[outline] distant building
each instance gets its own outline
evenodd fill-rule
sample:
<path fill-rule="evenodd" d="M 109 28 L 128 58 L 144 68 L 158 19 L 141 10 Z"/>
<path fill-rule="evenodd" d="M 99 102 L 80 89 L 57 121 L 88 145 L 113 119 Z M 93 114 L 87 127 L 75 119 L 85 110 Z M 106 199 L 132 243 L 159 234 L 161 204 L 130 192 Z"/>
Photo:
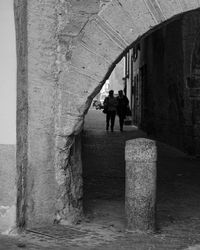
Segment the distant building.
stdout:
<path fill-rule="evenodd" d="M 100 101 L 103 102 L 103 101 L 108 94 L 109 90 L 114 90 L 114 95 L 117 96 L 119 90 L 123 90 L 124 88 L 124 81 L 122 79 L 124 76 L 124 57 L 116 66 L 114 70 L 112 72 L 109 78 L 106 82 L 102 88 L 100 92 Z"/>

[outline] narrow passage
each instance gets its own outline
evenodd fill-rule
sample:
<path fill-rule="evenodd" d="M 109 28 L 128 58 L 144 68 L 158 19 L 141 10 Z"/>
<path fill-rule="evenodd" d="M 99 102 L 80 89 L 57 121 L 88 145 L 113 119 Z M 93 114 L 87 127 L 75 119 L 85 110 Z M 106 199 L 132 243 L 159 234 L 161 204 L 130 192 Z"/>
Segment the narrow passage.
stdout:
<path fill-rule="evenodd" d="M 125 182 L 125 164 L 124 157 L 125 141 L 131 139 L 142 137 L 146 137 L 145 133 L 132 126 L 125 126 L 123 134 L 119 131 L 118 118 L 116 117 L 116 124 L 114 133 L 105 131 L 105 115 L 99 110 L 90 110 L 86 117 L 82 140 L 83 177 L 84 185 L 84 209 L 86 217 L 90 223 L 95 223 L 107 226 L 113 226 L 120 230 L 124 230 L 125 226 L 124 202 Z M 159 142 L 157 144 L 158 149 L 157 178 L 157 229 L 163 233 L 172 234 L 179 238 L 182 234 L 195 236 L 198 228 L 200 233 L 199 223 L 200 219 L 200 160 L 189 157 L 180 151 L 163 143 Z"/>
<path fill-rule="evenodd" d="M 124 224 L 124 219 L 125 175 L 125 162 L 124 158 L 125 144 L 126 140 L 145 136 L 144 132 L 140 131 L 134 126 L 124 126 L 124 132 L 120 132 L 118 116 L 116 116 L 114 132 L 106 132 L 105 119 L 105 114 L 103 114 L 101 110 L 90 109 L 86 117 L 82 141 L 83 176 L 84 188 L 84 208 L 85 212 L 88 216 L 96 221 L 104 223 L 109 223 L 112 225 L 113 222 Z"/>

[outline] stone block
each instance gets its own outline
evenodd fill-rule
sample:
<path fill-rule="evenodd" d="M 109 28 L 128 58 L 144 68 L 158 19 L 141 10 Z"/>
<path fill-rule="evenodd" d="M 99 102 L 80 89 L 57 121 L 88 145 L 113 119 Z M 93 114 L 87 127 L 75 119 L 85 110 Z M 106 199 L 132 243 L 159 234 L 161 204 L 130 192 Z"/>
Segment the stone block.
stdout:
<path fill-rule="evenodd" d="M 149 10 L 149 11 L 157 22 L 158 23 L 160 23 L 165 20 L 165 16 L 164 16 L 159 4 L 158 3 L 156 0 L 145 0 L 145 2 Z"/>
<path fill-rule="evenodd" d="M 199 4 L 197 0 L 188 0 L 190 1 L 186 0 L 184 0 L 180 1 L 180 2 L 184 11 L 186 11 L 198 8 L 199 6 Z"/>
<path fill-rule="evenodd" d="M 70 20 L 66 22 L 65 23 L 63 19 L 67 19 L 67 17 L 64 18 L 63 16 L 62 20 L 62 27 L 60 24 L 60 34 L 68 36 L 70 36 L 74 37 L 78 35 L 81 31 L 85 25 L 89 18 L 90 17 L 80 14 L 71 14 L 70 16 Z"/>
<path fill-rule="evenodd" d="M 180 5 L 180 1 L 174 0 L 157 0 L 157 1 L 164 16 L 166 20 L 182 12 L 183 12 L 182 6 Z"/>
<path fill-rule="evenodd" d="M 105 20 L 110 27 L 119 35 L 122 37 L 127 44 L 128 45 L 136 40 L 139 35 L 141 35 L 141 34 L 138 28 L 135 24 L 133 19 L 131 17 L 124 9 L 120 2 L 114 1 L 112 1 L 106 5 L 99 13 L 98 15 L 104 20 Z"/>
<path fill-rule="evenodd" d="M 83 15 L 84 14 L 94 14 L 98 13 L 100 5 L 99 2 L 99 0 L 90 0 L 84 1 L 86 0 L 81 0 L 77 1 L 71 0 L 70 3 L 72 12 L 77 13 L 79 13 Z"/>
<path fill-rule="evenodd" d="M 86 101 L 84 100 L 87 98 L 83 98 L 86 96 L 77 95 L 73 95 L 73 94 L 69 92 L 64 92 L 64 90 L 61 94 L 60 104 L 60 108 L 59 113 L 60 111 L 60 117 L 64 116 L 68 114 L 70 114 L 72 116 L 80 116 L 84 114 L 80 112 L 80 110 L 81 106 L 85 104 Z"/>
<path fill-rule="evenodd" d="M 56 124 L 56 132 L 55 130 L 56 135 L 60 136 L 65 137 L 69 136 L 73 134 L 77 134 L 82 130 L 83 126 L 83 115 L 82 117 L 80 116 L 68 113 L 65 113 L 64 115 L 60 115 L 59 118 L 59 122 L 60 123 Z M 64 113 L 64 111 L 62 112 Z"/>
<path fill-rule="evenodd" d="M 57 51 L 57 28 L 58 24 L 57 17 L 57 10 L 56 5 L 59 3 L 52 0 L 47 1 L 27 1 L 27 23 L 23 25 L 27 26 L 28 42 L 27 61 L 28 67 L 27 71 L 26 94 L 28 97 L 28 120 L 27 129 L 28 133 L 27 138 L 28 149 L 27 156 L 27 165 L 23 166 L 26 168 L 26 176 L 23 176 L 25 180 L 26 184 L 24 197 L 20 197 L 25 200 L 25 207 L 22 212 L 26 214 L 26 226 L 29 227 L 42 223 L 53 223 L 55 212 L 55 206 L 58 187 L 55 178 L 54 160 L 55 154 L 55 142 L 54 138 L 55 126 L 54 121 L 55 117 L 56 89 L 56 75 L 57 69 L 56 65 Z"/>
<path fill-rule="evenodd" d="M 135 162 L 155 162 L 157 159 L 157 154 L 156 143 L 155 141 L 144 138 L 137 138 L 139 139 L 131 140 L 130 140 L 126 142 L 125 157 L 126 162 L 130 162 L 128 161 Z"/>
<path fill-rule="evenodd" d="M 107 3 L 111 1 L 112 0 L 100 0 L 100 9 L 104 8 Z"/>
<path fill-rule="evenodd" d="M 74 100 L 78 100 L 78 98 L 82 98 L 81 99 L 84 97 L 86 102 L 88 96 L 92 94 L 92 93 L 99 84 L 99 82 L 93 78 L 88 75 L 84 74 L 84 71 L 79 71 L 72 68 L 71 69 L 62 71 L 59 76 L 59 86 L 58 86 L 61 92 L 66 92 L 72 95 L 74 99 Z"/>
<path fill-rule="evenodd" d="M 104 76 L 107 72 L 110 65 L 109 64 L 104 58 L 96 54 L 95 54 L 87 48 L 82 45 L 83 44 L 78 44 L 73 51 L 72 54 L 71 62 L 72 66 L 76 67 L 81 70 L 85 72 L 86 76 L 87 74 L 89 75 L 100 81 L 102 80 Z"/>
<path fill-rule="evenodd" d="M 153 232 L 155 229 L 155 215 L 156 193 L 156 172 L 157 151 L 156 142 L 154 141 L 143 138 L 127 141 L 125 151 L 126 168 L 125 203 L 125 209 L 126 213 L 127 225 L 128 229 L 133 230 L 138 230 L 146 232 Z"/>
<path fill-rule="evenodd" d="M 131 18 L 132 19 L 140 34 L 143 34 L 157 24 L 156 20 L 155 19 L 149 11 L 147 7 L 147 6 L 143 0 L 133 1 L 120 0 L 120 2 L 122 5 L 124 9 Z"/>
<path fill-rule="evenodd" d="M 87 47 L 91 48 L 91 50 L 105 58 L 106 60 L 111 62 L 112 63 L 122 52 L 124 48 L 116 41 L 118 40 L 114 40 L 107 31 L 107 30 L 102 28 L 95 19 L 92 19 L 88 24 L 84 30 L 83 33 L 81 40 Z"/>

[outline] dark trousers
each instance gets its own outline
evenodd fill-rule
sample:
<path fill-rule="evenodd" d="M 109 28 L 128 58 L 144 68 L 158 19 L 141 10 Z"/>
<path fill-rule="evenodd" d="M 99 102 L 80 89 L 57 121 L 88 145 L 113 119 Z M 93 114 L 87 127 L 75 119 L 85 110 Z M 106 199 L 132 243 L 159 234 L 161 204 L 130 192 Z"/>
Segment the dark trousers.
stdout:
<path fill-rule="evenodd" d="M 123 128 L 124 122 L 124 117 L 125 119 L 124 115 L 120 116 L 119 117 L 119 121 L 120 129 L 122 132 Z"/>
<path fill-rule="evenodd" d="M 109 128 L 109 124 L 111 119 L 111 131 L 113 131 L 114 127 L 116 112 L 114 111 L 108 111 L 106 117 L 106 130 L 110 129 Z"/>

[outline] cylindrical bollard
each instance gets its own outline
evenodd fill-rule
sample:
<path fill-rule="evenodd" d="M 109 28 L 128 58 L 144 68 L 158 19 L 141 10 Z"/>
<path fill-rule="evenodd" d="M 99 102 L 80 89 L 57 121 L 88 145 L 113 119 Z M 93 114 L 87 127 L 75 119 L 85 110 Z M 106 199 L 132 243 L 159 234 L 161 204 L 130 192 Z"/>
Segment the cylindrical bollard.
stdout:
<path fill-rule="evenodd" d="M 137 230 L 145 232 L 153 232 L 155 229 L 155 216 L 156 194 L 156 173 L 157 149 L 155 141 L 144 138 L 138 138 L 126 142 L 125 152 L 126 168 L 126 178 L 125 201 L 125 207 L 127 223 L 128 230 L 138 231 Z"/>

